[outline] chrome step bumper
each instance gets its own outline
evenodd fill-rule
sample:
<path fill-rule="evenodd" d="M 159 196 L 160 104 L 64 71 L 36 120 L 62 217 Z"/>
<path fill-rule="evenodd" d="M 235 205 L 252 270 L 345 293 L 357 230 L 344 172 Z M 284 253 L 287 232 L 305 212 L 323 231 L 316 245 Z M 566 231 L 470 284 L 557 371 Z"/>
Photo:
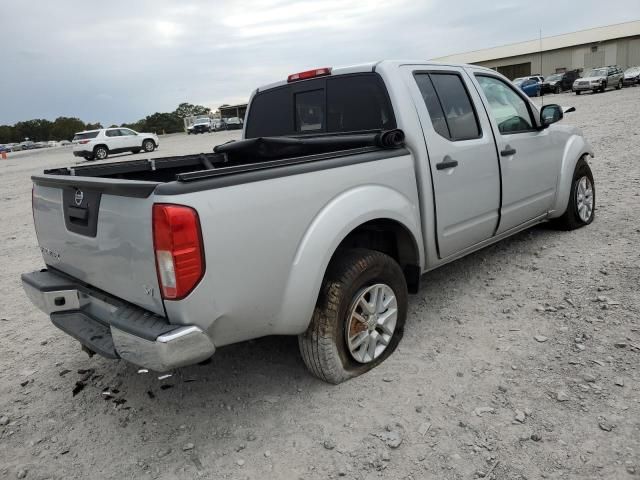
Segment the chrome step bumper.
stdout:
<path fill-rule="evenodd" d="M 87 348 L 107 358 L 121 358 L 137 365 L 157 371 L 163 371 L 200 362 L 212 356 L 216 349 L 208 335 L 197 326 L 170 324 L 165 318 L 85 285 L 57 271 L 43 270 L 21 275 L 23 288 L 30 299 L 39 309 L 49 315 L 54 325 L 77 340 Z"/>

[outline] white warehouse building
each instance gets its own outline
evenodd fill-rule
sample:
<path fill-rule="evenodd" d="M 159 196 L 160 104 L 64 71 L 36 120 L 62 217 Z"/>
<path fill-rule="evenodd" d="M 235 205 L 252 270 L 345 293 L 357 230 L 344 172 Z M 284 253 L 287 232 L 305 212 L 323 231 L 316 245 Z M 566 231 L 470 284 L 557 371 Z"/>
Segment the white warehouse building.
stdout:
<path fill-rule="evenodd" d="M 617 64 L 623 68 L 640 65 L 640 20 L 638 20 L 564 34 L 491 48 L 446 56 L 434 59 L 443 62 L 470 63 L 487 67 L 496 70 L 511 79 L 535 74 L 548 75 L 576 69 L 581 70 Z"/>

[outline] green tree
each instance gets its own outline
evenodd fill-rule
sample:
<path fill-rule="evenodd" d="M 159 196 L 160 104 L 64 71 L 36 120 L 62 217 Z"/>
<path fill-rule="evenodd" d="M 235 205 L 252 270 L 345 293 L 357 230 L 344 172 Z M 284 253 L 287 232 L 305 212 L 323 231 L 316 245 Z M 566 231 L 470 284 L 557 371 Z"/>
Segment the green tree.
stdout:
<path fill-rule="evenodd" d="M 0 144 L 12 143 L 17 141 L 15 129 L 13 126 L 7 125 L 0 125 Z"/>
<path fill-rule="evenodd" d="M 180 118 L 184 118 L 189 116 L 200 115 L 205 115 L 211 113 L 211 108 L 199 105 L 195 105 L 185 102 L 180 104 L 177 108 L 174 113 Z"/>
<path fill-rule="evenodd" d="M 175 133 L 183 130 L 183 120 L 175 113 L 163 113 L 158 112 L 146 117 L 144 122 L 147 130 L 157 133 Z"/>
<path fill-rule="evenodd" d="M 50 137 L 52 122 L 45 119 L 35 119 L 16 123 L 14 127 L 18 138 L 21 141 L 27 138 L 33 141 L 45 141 L 50 140 Z"/>
<path fill-rule="evenodd" d="M 85 130 L 86 126 L 84 122 L 78 118 L 66 117 L 58 117 L 52 124 L 50 133 L 51 139 L 60 141 L 61 140 L 72 140 L 75 133 Z"/>

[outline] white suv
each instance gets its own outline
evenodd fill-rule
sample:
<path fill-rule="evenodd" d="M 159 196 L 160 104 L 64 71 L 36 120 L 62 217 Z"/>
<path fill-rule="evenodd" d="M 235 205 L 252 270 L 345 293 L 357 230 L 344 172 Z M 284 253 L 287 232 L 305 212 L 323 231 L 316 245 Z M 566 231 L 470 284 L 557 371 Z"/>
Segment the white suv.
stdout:
<path fill-rule="evenodd" d="M 142 149 L 146 152 L 153 152 L 159 145 L 159 140 L 156 134 L 150 133 L 139 133 L 127 128 L 109 128 L 105 129 L 86 131 L 76 133 L 73 140 L 73 155 L 79 157 L 83 157 L 87 160 L 103 160 L 107 158 L 109 154 L 121 153 L 127 151 L 134 153 L 139 153 Z"/>

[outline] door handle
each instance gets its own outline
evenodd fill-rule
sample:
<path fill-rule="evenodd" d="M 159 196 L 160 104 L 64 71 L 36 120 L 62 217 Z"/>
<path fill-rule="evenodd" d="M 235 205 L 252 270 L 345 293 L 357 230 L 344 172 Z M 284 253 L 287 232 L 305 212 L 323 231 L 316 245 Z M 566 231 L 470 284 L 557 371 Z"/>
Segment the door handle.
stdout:
<path fill-rule="evenodd" d="M 516 149 L 513 148 L 508 145 L 507 145 L 504 150 L 503 150 L 500 152 L 501 156 L 505 157 L 507 156 L 511 156 L 516 154 Z"/>
<path fill-rule="evenodd" d="M 452 159 L 448 156 L 445 156 L 442 162 L 436 164 L 437 171 L 438 170 L 443 170 L 456 167 L 458 166 L 458 161 Z"/>

